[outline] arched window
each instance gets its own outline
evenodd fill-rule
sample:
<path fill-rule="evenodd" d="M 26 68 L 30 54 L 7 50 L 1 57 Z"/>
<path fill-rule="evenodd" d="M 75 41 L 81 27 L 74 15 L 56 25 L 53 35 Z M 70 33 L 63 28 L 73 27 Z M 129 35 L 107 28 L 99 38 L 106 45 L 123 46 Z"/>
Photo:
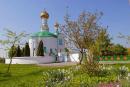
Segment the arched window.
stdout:
<path fill-rule="evenodd" d="M 59 39 L 58 43 L 59 41 L 59 45 L 63 45 L 63 40 L 61 39 Z"/>

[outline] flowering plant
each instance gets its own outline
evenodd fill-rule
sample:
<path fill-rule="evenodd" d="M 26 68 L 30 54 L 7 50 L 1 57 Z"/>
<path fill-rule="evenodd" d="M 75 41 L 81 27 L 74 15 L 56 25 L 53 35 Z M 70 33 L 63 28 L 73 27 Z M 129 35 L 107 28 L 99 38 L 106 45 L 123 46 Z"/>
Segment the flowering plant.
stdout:
<path fill-rule="evenodd" d="M 118 77 L 119 79 L 123 79 L 127 77 L 128 75 L 129 70 L 128 67 L 124 66 L 120 66 L 122 67 L 119 67 L 118 72 Z"/>

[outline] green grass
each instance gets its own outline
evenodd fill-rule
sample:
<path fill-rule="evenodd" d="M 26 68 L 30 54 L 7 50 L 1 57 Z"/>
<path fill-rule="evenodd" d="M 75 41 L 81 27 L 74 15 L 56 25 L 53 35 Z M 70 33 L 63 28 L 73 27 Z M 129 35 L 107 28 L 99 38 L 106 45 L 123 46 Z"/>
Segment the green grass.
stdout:
<path fill-rule="evenodd" d="M 10 74 L 6 74 L 7 69 L 8 65 L 2 64 L 0 64 L 0 87 L 34 87 L 38 86 L 39 87 L 38 85 L 40 85 L 40 81 L 42 81 L 43 75 L 42 75 L 44 71 L 56 69 L 63 68 L 69 68 L 67 67 L 42 67 L 34 65 L 11 65 Z M 41 85 L 40 87 L 42 87 Z"/>
<path fill-rule="evenodd" d="M 15 64 L 17 65 L 11 65 L 10 74 L 6 74 L 7 69 L 8 65 L 4 64 L 0 64 L 0 87 L 46 87 L 42 85 L 44 84 L 41 84 L 42 80 L 43 82 L 43 74 L 45 71 L 57 69 L 68 68 L 72 66 L 60 67 L 43 67 L 35 65 L 21 65 Z M 115 67 L 119 67 L 124 65 L 130 68 L 130 64 L 112 64 L 111 66 Z M 75 74 L 77 75 L 73 78 L 76 78 L 76 76 L 78 80 L 81 75 L 79 71 L 78 70 L 78 74 Z M 83 77 L 85 77 L 84 74 Z M 86 77 L 85 79 L 87 79 Z M 77 79 L 76 81 L 78 81 Z"/>

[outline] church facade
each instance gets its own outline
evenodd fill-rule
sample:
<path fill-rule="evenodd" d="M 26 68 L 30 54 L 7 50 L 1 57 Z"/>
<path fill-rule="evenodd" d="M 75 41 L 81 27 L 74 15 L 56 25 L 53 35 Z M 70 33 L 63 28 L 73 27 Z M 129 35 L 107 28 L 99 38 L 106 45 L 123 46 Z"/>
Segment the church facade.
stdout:
<path fill-rule="evenodd" d="M 48 55 L 53 57 L 56 58 L 56 61 L 64 61 L 64 57 L 65 55 L 64 56 L 65 51 L 64 53 L 65 49 L 64 51 L 65 48 L 64 39 L 63 35 L 58 32 L 59 24 L 57 23 L 56 22 L 54 26 L 56 30 L 56 33 L 51 33 L 49 30 L 48 24 L 49 14 L 48 15 L 47 11 L 42 11 L 40 15 L 42 23 L 41 28 L 42 29 L 38 32 L 34 33 L 30 36 L 29 42 L 30 50 L 30 56 L 36 56 L 37 49 L 40 41 L 42 41 L 44 46 L 44 52 L 45 56 Z"/>
<path fill-rule="evenodd" d="M 64 36 L 60 33 L 58 32 L 59 26 L 60 25 L 56 22 L 54 25 L 54 26 L 56 30 L 56 32 L 55 33 L 51 33 L 49 30 L 48 23 L 49 15 L 47 11 L 42 11 L 40 15 L 42 23 L 41 28 L 42 29 L 38 31 L 40 32 L 36 32 L 30 35 L 29 42 L 30 52 L 30 56 L 28 57 L 14 57 L 12 60 L 12 64 L 41 64 L 45 63 L 62 62 L 74 62 L 78 61 L 79 54 L 77 53 L 72 52 L 68 55 L 65 49 L 66 49 L 65 45 Z M 37 49 L 40 41 L 42 41 L 43 42 L 44 56 L 37 56 Z M 8 57 L 6 60 L 5 58 L 5 63 L 8 64 L 9 64 L 11 60 Z"/>

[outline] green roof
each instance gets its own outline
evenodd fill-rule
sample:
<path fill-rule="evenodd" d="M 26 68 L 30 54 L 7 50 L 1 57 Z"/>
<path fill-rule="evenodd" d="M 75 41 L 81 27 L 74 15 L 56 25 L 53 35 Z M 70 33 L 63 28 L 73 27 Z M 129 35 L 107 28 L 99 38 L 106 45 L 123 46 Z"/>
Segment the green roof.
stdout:
<path fill-rule="evenodd" d="M 37 32 L 32 34 L 31 37 L 55 37 L 56 39 L 57 35 L 54 34 L 47 31 L 40 31 L 42 32 Z"/>

